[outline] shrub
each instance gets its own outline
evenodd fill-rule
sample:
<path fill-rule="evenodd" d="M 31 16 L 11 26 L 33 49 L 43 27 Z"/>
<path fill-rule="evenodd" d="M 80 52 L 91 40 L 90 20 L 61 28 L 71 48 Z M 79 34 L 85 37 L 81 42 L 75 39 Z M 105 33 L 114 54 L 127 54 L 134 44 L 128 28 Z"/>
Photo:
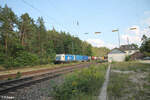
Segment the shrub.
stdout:
<path fill-rule="evenodd" d="M 59 85 L 57 85 L 52 89 L 54 89 L 53 93 L 53 97 L 54 96 L 56 100 L 71 100 L 71 99 L 76 97 L 80 94 L 86 94 L 95 95 L 96 92 L 97 94 L 104 81 L 105 71 L 106 70 L 105 66 L 103 66 L 97 67 L 99 66 L 95 67 L 86 68 L 80 71 L 75 72 L 72 74 L 70 74 L 67 76 L 66 77 L 63 84 Z"/>
<path fill-rule="evenodd" d="M 29 53 L 30 52 L 19 52 L 18 51 L 17 56 L 14 60 L 14 62 L 17 62 L 15 63 L 20 65 L 17 65 L 17 66 L 21 65 L 19 66 L 23 66 L 32 65 L 30 66 L 35 65 L 39 63 L 39 59 L 37 55 Z"/>
<path fill-rule="evenodd" d="M 30 65 L 31 66 L 35 65 L 39 63 L 39 59 L 37 55 L 29 53 L 30 52 L 24 52 L 26 51 L 22 52 L 17 52 L 17 54 L 15 58 L 11 57 L 7 57 L 9 58 L 5 61 L 5 65 L 3 65 L 7 68 L 16 67 L 20 67 Z"/>
<path fill-rule="evenodd" d="M 9 69 L 13 66 L 14 62 L 14 61 L 13 57 L 7 57 L 4 62 L 4 67 L 7 69 Z"/>
<path fill-rule="evenodd" d="M 130 60 L 130 56 L 126 56 L 125 59 L 125 61 L 129 61 Z"/>
<path fill-rule="evenodd" d="M 20 78 L 22 76 L 21 72 L 17 72 L 16 77 L 16 79 Z"/>
<path fill-rule="evenodd" d="M 2 52 L 0 52 L 0 64 L 4 64 L 5 60 L 4 60 L 6 57 L 4 53 Z"/>

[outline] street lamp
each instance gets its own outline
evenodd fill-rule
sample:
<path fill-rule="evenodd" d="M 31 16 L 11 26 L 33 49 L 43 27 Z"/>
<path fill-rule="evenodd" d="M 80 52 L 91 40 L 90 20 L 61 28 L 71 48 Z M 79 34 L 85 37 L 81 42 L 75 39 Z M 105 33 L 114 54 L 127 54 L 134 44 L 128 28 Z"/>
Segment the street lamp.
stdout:
<path fill-rule="evenodd" d="M 131 28 L 129 29 L 131 30 L 136 30 L 138 28 L 133 27 Z"/>
<path fill-rule="evenodd" d="M 115 29 L 117 30 L 112 30 L 112 32 L 118 32 L 118 37 L 119 49 L 120 47 L 120 38 L 119 29 Z"/>
<path fill-rule="evenodd" d="M 95 34 L 100 34 L 102 32 L 95 32 Z"/>
<path fill-rule="evenodd" d="M 134 27 L 130 27 L 132 28 L 129 28 L 129 30 L 136 30 L 138 28 Z M 127 35 L 127 42 L 129 46 L 129 39 Z"/>

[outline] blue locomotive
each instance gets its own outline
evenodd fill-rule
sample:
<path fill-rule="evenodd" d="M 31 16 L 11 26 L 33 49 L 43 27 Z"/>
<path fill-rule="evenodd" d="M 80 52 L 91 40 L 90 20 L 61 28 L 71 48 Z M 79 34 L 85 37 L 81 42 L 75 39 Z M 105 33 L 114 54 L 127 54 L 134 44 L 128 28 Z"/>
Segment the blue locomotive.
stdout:
<path fill-rule="evenodd" d="M 78 61 L 88 61 L 89 59 L 89 57 L 88 56 L 80 55 L 64 54 L 56 54 L 56 58 L 55 61 L 58 62 L 65 62 Z"/>

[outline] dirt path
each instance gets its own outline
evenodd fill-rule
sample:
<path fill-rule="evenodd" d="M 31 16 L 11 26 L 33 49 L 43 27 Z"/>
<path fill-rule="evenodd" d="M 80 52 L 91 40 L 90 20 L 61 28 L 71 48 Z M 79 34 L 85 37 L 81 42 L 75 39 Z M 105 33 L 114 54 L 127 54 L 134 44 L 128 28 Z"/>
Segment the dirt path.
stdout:
<path fill-rule="evenodd" d="M 109 80 L 110 66 L 112 65 L 109 65 L 107 70 L 104 83 L 102 87 L 101 92 L 99 96 L 99 100 L 107 100 L 107 87 Z"/>

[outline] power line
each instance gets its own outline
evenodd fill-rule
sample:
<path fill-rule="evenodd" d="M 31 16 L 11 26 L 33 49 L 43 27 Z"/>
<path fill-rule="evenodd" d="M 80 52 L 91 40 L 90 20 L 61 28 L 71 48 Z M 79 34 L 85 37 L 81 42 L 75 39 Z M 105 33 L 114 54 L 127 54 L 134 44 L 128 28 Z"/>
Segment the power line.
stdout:
<path fill-rule="evenodd" d="M 58 22 L 57 20 L 52 17 L 48 15 L 46 15 L 49 20 L 49 18 L 52 19 L 54 22 L 55 20 L 55 24 L 56 23 L 60 26 L 61 26 L 67 30 L 68 30 L 68 32 L 70 31 L 71 33 L 70 29 L 68 29 L 68 28 L 64 26 L 59 23 Z M 24 0 L 22 0 L 23 2 L 24 3 L 29 6 L 33 9 L 34 9 L 39 13 L 44 13 L 40 11 L 42 10 L 40 10 L 32 5 L 32 4 L 29 3 Z"/>
<path fill-rule="evenodd" d="M 74 20 L 73 22 L 73 26 L 70 25 L 69 27 L 72 29 L 74 29 L 76 31 L 76 35 L 75 33 L 76 36 L 79 32 L 79 31 L 74 24 Z M 51 0 L 46 0 L 51 3 L 51 7 L 52 6 L 56 9 L 57 9 L 58 12 L 59 8 L 58 10 L 57 8 L 54 4 Z M 62 15 L 64 14 L 60 11 L 59 10 L 59 15 Z M 79 26 L 79 22 L 77 20 L 78 24 L 78 28 Z M 62 14 L 60 14 L 60 13 L 61 13 Z M 72 17 L 73 17 L 73 16 L 72 15 Z M 76 23 L 76 22 L 75 21 L 75 23 Z M 68 25 L 67 24 L 67 26 L 68 26 Z"/>

